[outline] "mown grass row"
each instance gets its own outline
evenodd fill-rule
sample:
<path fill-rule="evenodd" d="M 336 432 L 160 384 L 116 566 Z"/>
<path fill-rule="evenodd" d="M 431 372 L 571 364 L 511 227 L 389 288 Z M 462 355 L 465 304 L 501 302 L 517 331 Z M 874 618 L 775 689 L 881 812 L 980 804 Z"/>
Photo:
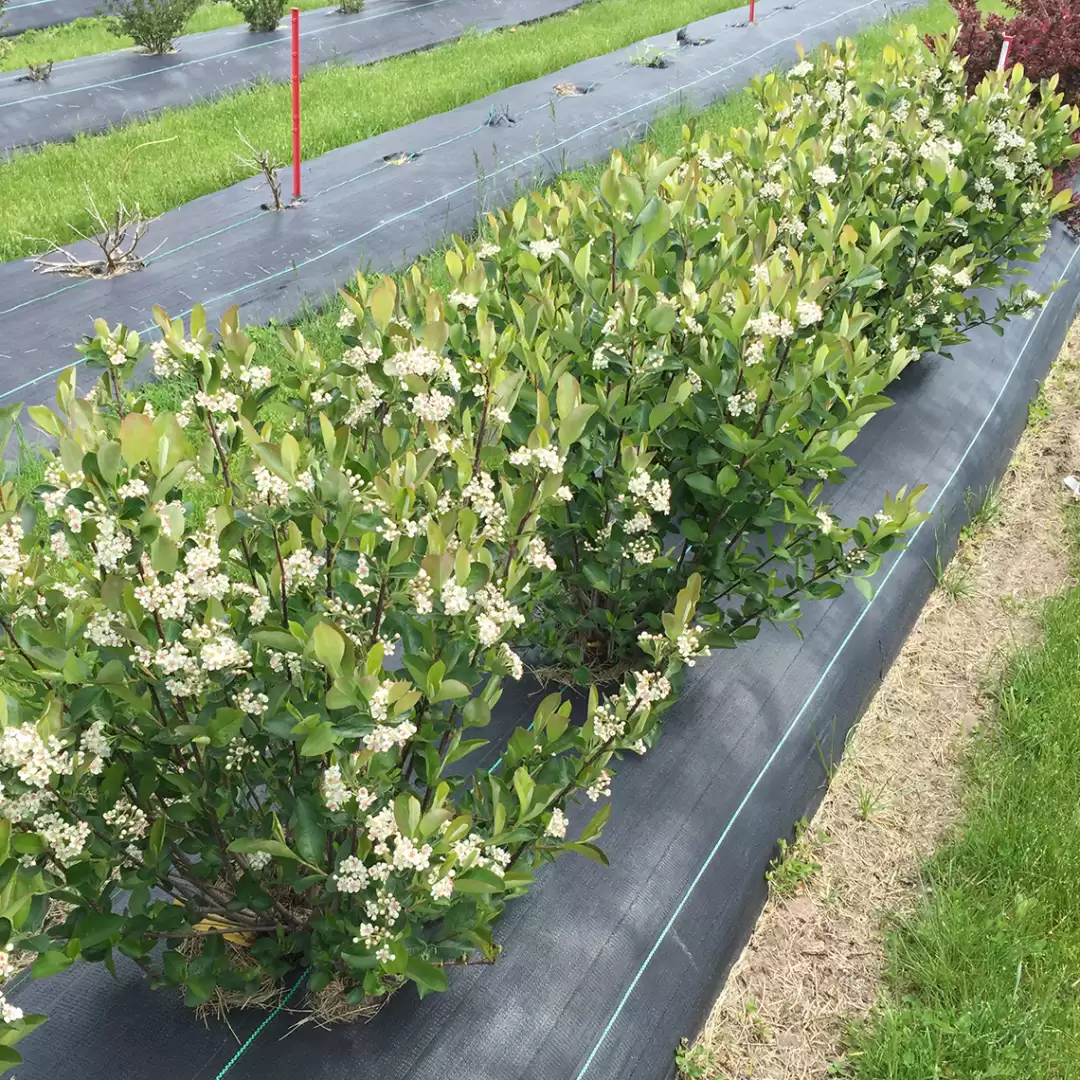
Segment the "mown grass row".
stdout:
<path fill-rule="evenodd" d="M 1044 616 L 1044 643 L 1016 658 L 997 697 L 996 717 L 976 749 L 967 785 L 967 807 L 958 836 L 938 853 L 925 873 L 923 903 L 889 935 L 885 1001 L 870 1023 L 854 1035 L 849 1073 L 859 1080 L 925 1080 L 930 1077 L 984 1078 L 998 1080 L 1067 1080 L 1080 1074 L 1080 846 L 1076 842 L 1080 780 L 1080 586 L 1050 602 Z M 1070 514 L 1078 571 L 1080 567 L 1080 510 Z"/>
<path fill-rule="evenodd" d="M 291 145 L 289 87 L 266 83 L 210 103 L 171 110 L 147 121 L 14 156 L 0 170 L 0 262 L 46 250 L 50 242 L 67 243 L 92 226 L 87 207 L 91 195 L 103 209 L 123 201 L 153 216 L 245 178 L 250 173 L 237 163 L 238 132 L 285 161 Z M 479 35 L 470 33 L 450 45 L 361 67 L 329 66 L 306 76 L 303 87 L 303 151 L 308 159 L 558 70 L 573 63 L 622 48 L 642 39 L 738 6 L 743 0 L 669 0 L 663 4 L 626 0 L 592 0 L 580 8 L 530 25 Z"/>

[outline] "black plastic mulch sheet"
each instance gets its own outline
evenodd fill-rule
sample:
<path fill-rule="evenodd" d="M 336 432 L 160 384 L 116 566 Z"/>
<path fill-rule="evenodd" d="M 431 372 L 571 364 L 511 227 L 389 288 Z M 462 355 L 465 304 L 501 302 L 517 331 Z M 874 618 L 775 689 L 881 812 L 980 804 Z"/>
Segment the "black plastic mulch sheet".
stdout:
<path fill-rule="evenodd" d="M 764 874 L 778 839 L 817 805 L 825 787 L 824 759 L 838 759 L 848 731 L 880 684 L 933 586 L 935 557 L 951 552 L 972 500 L 1000 478 L 1026 421 L 1027 408 L 1078 309 L 1077 246 L 1056 228 L 1046 253 L 1033 270 L 1030 286 L 1044 292 L 1059 278 L 1067 282 L 1035 320 L 1010 323 L 1003 339 L 982 330 L 950 360 L 931 356 L 911 367 L 890 390 L 896 404 L 872 420 L 853 447 L 858 463 L 847 484 L 835 491 L 835 510 L 847 521 L 880 508 L 883 491 L 922 481 L 929 486 L 922 505 L 933 516 L 916 531 L 907 550 L 892 556 L 876 579 L 877 593 L 869 604 L 854 590 L 834 601 L 808 603 L 800 641 L 791 631 L 765 630 L 757 640 L 699 662 L 666 720 L 663 738 L 645 758 L 621 763 L 614 788 L 613 818 L 602 839 L 610 869 L 570 856 L 543 870 L 531 896 L 512 905 L 496 932 L 506 951 L 496 965 L 455 971 L 449 992 L 418 1003 L 413 991 L 401 991 L 370 1023 L 326 1031 L 295 1025 L 302 984 L 280 1013 L 234 1015 L 235 1036 L 218 1024 L 205 1029 L 187 1014 L 173 994 L 149 992 L 129 964 L 117 984 L 100 967 L 81 967 L 41 984 L 25 983 L 9 994 L 21 1008 L 52 1013 L 50 1022 L 19 1045 L 29 1063 L 18 1070 L 19 1080 L 237 1080 L 241 1077 L 408 1080 L 660 1080 L 672 1074 L 674 1046 L 697 1030 L 766 897 Z M 520 690 L 510 722 L 526 723 L 537 700 L 522 702 Z M 581 827 L 593 807 L 574 812 L 570 830 Z"/>
<path fill-rule="evenodd" d="M 79 358 L 71 350 L 98 317 L 152 332 L 150 313 L 156 303 L 177 317 L 201 301 L 213 323 L 231 304 L 239 305 L 242 323 L 290 318 L 344 284 L 361 264 L 384 270 L 403 266 L 453 231 L 468 232 L 482 209 L 511 201 L 523 184 L 605 156 L 645 130 L 658 113 L 682 104 L 701 107 L 744 85 L 750 76 L 793 61 L 797 42 L 808 47 L 852 33 L 912 2 L 901 0 L 797 0 L 784 4 L 761 1 L 756 26 L 746 27 L 744 10 L 730 12 L 693 24 L 690 36 L 710 42 L 678 48 L 674 32 L 650 40 L 671 62 L 664 70 L 632 63 L 643 44 L 589 60 L 453 110 L 318 157 L 303 166 L 305 204 L 280 213 L 259 209 L 268 195 L 249 180 L 195 200 L 163 215 L 152 225 L 143 245 L 147 252 L 160 245 L 144 270 L 105 280 L 34 273 L 32 259 L 0 264 L 0 314 L 6 331 L 0 339 L 0 401 L 50 402 L 57 374 Z M 590 90 L 579 96 L 559 96 L 553 88 L 564 83 Z"/>
<path fill-rule="evenodd" d="M 102 6 L 102 0 L 12 0 L 6 7 L 0 20 L 0 36 L 12 35 L 31 29 L 39 29 L 85 17 L 93 17 Z"/>
<path fill-rule="evenodd" d="M 169 107 L 184 106 L 249 86 L 259 79 L 288 81 L 291 70 L 291 33 L 287 16 L 273 33 L 252 33 L 245 25 L 179 37 L 175 53 L 164 56 L 146 55 L 132 49 L 85 57 L 55 65 L 48 81 L 32 82 L 18 72 L 0 75 L 0 151 L 69 139 L 77 133 L 98 132 Z M 361 12 L 345 16 L 332 7 L 303 13 L 300 18 L 300 57 L 303 70 L 325 64 L 360 65 L 452 41 L 468 30 L 483 32 L 541 18 L 575 7 L 581 0 L 370 0 Z M 359 99 L 353 109 L 358 120 L 362 115 L 363 102 Z"/>

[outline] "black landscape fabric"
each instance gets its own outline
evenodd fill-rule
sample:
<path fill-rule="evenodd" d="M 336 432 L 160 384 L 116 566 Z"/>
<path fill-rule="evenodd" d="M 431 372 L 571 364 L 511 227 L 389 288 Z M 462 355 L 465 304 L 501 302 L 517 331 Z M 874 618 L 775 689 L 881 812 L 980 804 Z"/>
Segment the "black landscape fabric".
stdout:
<path fill-rule="evenodd" d="M 0 25 L 0 36 L 14 35 L 30 29 L 39 29 L 58 24 L 71 22 L 75 19 L 94 16 L 102 6 L 102 0 L 12 0 L 5 8 Z"/>
<path fill-rule="evenodd" d="M 245 25 L 180 37 L 172 54 L 153 56 L 131 49 L 85 57 L 55 65 L 47 81 L 32 82 L 17 71 L 0 75 L 0 155 L 15 148 L 67 140 L 79 133 L 95 133 L 170 107 L 180 107 L 247 87 L 259 80 L 288 81 L 291 70 L 291 33 L 287 17 L 276 32 L 252 33 Z M 482 32 L 544 18 L 576 6 L 581 0 L 370 0 L 360 13 L 346 15 L 331 7 L 303 13 L 300 18 L 300 58 L 303 71 L 326 64 L 361 65 L 452 41 L 467 31 Z M 356 116 L 362 116 L 362 102 L 357 103 Z"/>
<path fill-rule="evenodd" d="M 878 593 L 870 605 L 854 590 L 836 601 L 808 603 L 801 641 L 789 631 L 765 630 L 757 640 L 698 663 L 666 721 L 663 739 L 643 760 L 622 762 L 614 789 L 613 818 L 602 840 L 611 868 L 568 857 L 543 871 L 531 896 L 512 905 L 496 934 L 506 950 L 496 965 L 455 972 L 449 992 L 420 1002 L 405 990 L 369 1023 L 326 1031 L 295 1025 L 302 987 L 279 1013 L 236 1013 L 231 1026 L 199 1024 L 170 992 L 150 993 L 136 968 L 123 962 L 116 982 L 100 967 L 79 966 L 51 980 L 22 982 L 9 995 L 22 1009 L 50 1013 L 50 1022 L 19 1045 L 27 1060 L 18 1080 L 279 1080 L 301 1075 L 317 1080 L 446 1080 L 659 1080 L 671 1076 L 675 1043 L 696 1031 L 765 898 L 764 873 L 778 838 L 817 805 L 825 786 L 821 754 L 839 756 L 847 732 L 886 673 L 932 587 L 934 556 L 951 551 L 970 501 L 1000 477 L 1026 419 L 1028 405 L 1078 308 L 1076 246 L 1057 226 L 1045 254 L 1032 269 L 1031 287 L 1044 292 L 1060 278 L 1067 281 L 1036 320 L 1011 322 L 1002 338 L 982 330 L 950 360 L 931 357 L 911 367 L 890 391 L 897 404 L 873 419 L 851 449 L 858 465 L 835 495 L 836 512 L 846 521 L 878 509 L 883 492 L 918 482 L 929 485 L 922 505 L 934 515 L 876 577 Z M 6 320 L 9 327 L 28 324 L 15 357 L 40 333 L 56 354 L 55 319 L 71 323 L 75 306 Z M 394 235 L 414 253 L 455 223 L 442 219 L 427 231 Z M 827 38 L 856 29 L 849 22 L 820 30 Z M 584 823 L 592 807 L 573 815 L 572 829 Z M 399 255 L 388 242 L 376 263 Z M 257 303 L 274 307 L 275 297 L 261 295 Z M 39 401 L 53 392 L 42 379 Z"/>
<path fill-rule="evenodd" d="M 0 341 L 0 402 L 20 400 L 29 404 L 53 401 L 56 375 L 77 358 L 72 350 L 98 317 L 152 332 L 151 310 L 158 303 L 176 318 L 201 301 L 213 324 L 230 305 L 239 305 L 242 324 L 290 318 L 344 284 L 362 263 L 383 271 L 400 267 L 437 244 L 449 231 L 468 232 L 482 209 L 512 201 L 523 184 L 607 156 L 610 150 L 643 133 L 660 112 L 682 105 L 702 107 L 745 85 L 751 76 L 794 61 L 797 42 L 807 47 L 853 32 L 909 4 L 910 0 L 795 0 L 787 4 L 760 2 L 757 26 L 746 27 L 746 11 L 733 11 L 693 24 L 691 36 L 709 43 L 677 47 L 675 31 L 649 40 L 670 58 L 670 67 L 658 69 L 632 63 L 642 44 L 580 63 L 453 110 L 318 157 L 303 166 L 304 204 L 278 213 L 259 209 L 269 194 L 250 179 L 165 213 L 151 226 L 143 246 L 147 252 L 161 245 L 143 270 L 108 279 L 75 279 L 34 272 L 31 259 L 0 264 L 0 313 L 6 330 Z M 553 88 L 564 83 L 592 89 L 585 95 L 559 97 Z"/>
<path fill-rule="evenodd" d="M 873 419 L 852 448 L 858 465 L 835 495 L 836 512 L 846 521 L 875 512 L 886 489 L 926 482 L 923 508 L 934 512 L 902 554 L 892 556 L 876 578 L 877 594 L 869 605 L 854 589 L 835 601 L 808 603 L 801 642 L 791 631 L 765 630 L 757 640 L 699 662 L 666 720 L 663 737 L 644 759 L 621 763 L 614 789 L 613 817 L 602 840 L 611 868 L 568 857 L 542 871 L 532 895 L 511 905 L 496 934 L 506 951 L 496 965 L 455 972 L 450 991 L 418 1003 L 412 991 L 402 991 L 370 1022 L 327 1031 L 295 1025 L 303 988 L 252 1036 L 262 1014 L 233 1016 L 236 1037 L 220 1024 L 205 1028 L 184 1010 L 175 994 L 149 992 L 131 965 L 116 983 L 99 967 L 81 967 L 42 983 L 24 983 L 10 995 L 21 1008 L 51 1013 L 50 1022 L 20 1044 L 28 1063 L 18 1070 L 19 1080 L 213 1080 L 378 1077 L 382 1080 L 664 1080 L 672 1075 L 674 1046 L 697 1030 L 766 898 L 764 874 L 779 836 L 791 836 L 793 823 L 814 810 L 825 788 L 824 759 L 838 759 L 848 732 L 888 670 L 934 584 L 933 561 L 951 551 L 973 500 L 1001 477 L 1027 416 L 1027 408 L 1080 305 L 1075 244 L 1057 227 L 1029 283 L 1039 292 L 1067 279 L 1035 321 L 1014 320 L 1000 339 L 983 329 L 951 359 L 929 357 L 909 368 L 890 391 L 897 404 Z M 592 807 L 572 815 L 571 829 L 583 825 Z"/>

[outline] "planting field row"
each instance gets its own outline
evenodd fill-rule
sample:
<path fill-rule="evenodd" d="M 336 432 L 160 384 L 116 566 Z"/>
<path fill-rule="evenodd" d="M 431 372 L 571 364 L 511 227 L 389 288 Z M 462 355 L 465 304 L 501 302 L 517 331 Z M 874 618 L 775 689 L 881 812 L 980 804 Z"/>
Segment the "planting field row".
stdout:
<path fill-rule="evenodd" d="M 260 181 L 213 185 L 214 171 L 178 177 L 153 220 L 136 206 L 142 184 L 118 158 L 116 184 L 86 193 L 101 230 L 74 243 L 36 242 L 0 267 L 0 657 L 0 1068 L 18 1065 L 19 1080 L 230 1080 L 242 1076 L 432 1080 L 659 1080 L 670 1076 L 678 1040 L 696 1031 L 762 906 L 774 841 L 816 807 L 834 760 L 908 634 L 972 507 L 1002 473 L 1040 381 L 1080 306 L 1079 246 L 1066 230 L 1080 113 L 1064 96 L 957 38 L 944 0 L 767 0 L 630 40 L 611 0 L 560 13 L 560 0 L 375 0 L 363 13 L 306 15 L 307 41 L 343 46 L 335 31 L 367 19 L 348 64 L 457 38 L 456 44 L 347 73 L 362 79 L 424 63 L 454 107 L 393 126 L 365 100 L 302 165 L 303 199 L 284 199 L 278 159 L 245 140 Z M 77 75 L 107 60 L 78 61 L 0 102 L 27 132 L 75 131 L 167 105 L 133 101 L 133 85 L 213 94 L 280 67 L 283 44 L 221 31 L 184 41 L 176 62 L 132 57 L 119 90 Z M 158 130 L 175 115 L 11 156 L 0 172 L 19 202 L 38 162 L 82 161 Z M 509 60 L 483 96 L 439 60 L 514 48 L 518 34 L 553 51 Z M 198 126 L 233 99 L 258 113 L 274 86 L 176 112 Z M 564 30 L 591 19 L 618 39 L 610 50 Z M 479 4 L 492 35 L 461 34 Z M 333 64 L 303 85 L 343 75 Z"/>

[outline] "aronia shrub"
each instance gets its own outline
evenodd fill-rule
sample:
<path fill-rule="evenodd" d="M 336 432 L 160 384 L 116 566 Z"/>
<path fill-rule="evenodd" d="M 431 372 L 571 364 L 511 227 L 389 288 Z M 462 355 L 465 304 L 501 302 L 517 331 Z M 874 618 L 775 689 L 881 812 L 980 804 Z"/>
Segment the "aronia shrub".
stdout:
<path fill-rule="evenodd" d="M 472 467 L 482 443 L 448 396 L 467 374 L 436 340 L 446 325 L 433 318 L 427 343 L 401 335 L 385 367 L 413 390 L 410 403 L 362 434 L 327 419 L 342 372 L 327 369 L 296 340 L 296 380 L 273 420 L 262 417 L 271 377 L 230 315 L 216 348 L 197 310 L 189 330 L 159 313 L 164 338 L 152 348 L 158 372 L 186 376 L 197 389 L 187 411 L 156 415 L 127 383 L 147 347 L 133 332 L 100 324 L 84 349 L 89 366 L 104 370 L 99 394 L 79 399 L 72 370 L 59 381 L 59 413 L 35 406 L 31 415 L 59 446 L 36 498 L 17 507 L 7 484 L 0 516 L 0 625 L 6 640 L 0 762 L 2 785 L 0 941 L 37 952 L 35 976 L 60 971 L 79 959 L 113 964 L 118 953 L 137 961 L 158 981 L 183 987 L 190 1004 L 252 992 L 294 964 L 310 966 L 313 992 L 336 980 L 352 1002 L 376 998 L 408 979 L 423 992 L 446 988 L 446 966 L 496 956 L 490 927 L 506 900 L 525 891 L 537 866 L 568 850 L 603 860 L 594 842 L 606 819 L 612 755 L 648 746 L 681 664 L 702 650 L 680 648 L 695 610 L 694 581 L 674 602 L 667 638 L 648 643 L 649 662 L 601 702 L 595 690 L 578 716 L 556 693 L 541 700 L 527 728 L 496 711 L 504 681 L 522 676 L 517 645 L 528 606 L 555 582 L 535 523 L 564 482 L 562 460 L 582 429 L 573 413 L 535 428 L 535 462 L 489 487 Z M 602 806 L 584 827 L 568 835 L 567 803 L 579 798 Z M 45 909 L 56 900 L 66 906 L 62 919 L 40 934 Z M 506 382 L 498 408 L 512 408 L 516 384 Z M 238 959 L 225 934 L 247 942 Z"/>
<path fill-rule="evenodd" d="M 1010 69 L 1018 63 L 1030 78 L 1039 80 L 1055 78 L 1067 104 L 1080 105 L 1080 11 L 1073 0 L 1004 0 L 1008 14 L 983 11 L 976 0 L 950 0 L 959 22 L 955 51 L 964 59 L 969 88 L 974 89 L 988 72 L 995 71 L 1000 61 L 1002 45 L 1007 36 L 1010 40 L 1007 64 Z M 1077 169 L 1076 157 L 1055 169 L 1055 191 L 1070 189 Z M 1063 217 L 1074 230 L 1080 222 L 1080 200 L 1074 195 L 1072 206 Z"/>
<path fill-rule="evenodd" d="M 544 534 L 562 584 L 541 607 L 539 640 L 576 664 L 602 664 L 627 655 L 640 635 L 659 631 L 664 597 L 694 573 L 703 576 L 701 614 L 714 646 L 754 634 L 760 622 L 796 619 L 801 597 L 834 596 L 849 575 L 871 573 L 913 518 L 916 490 L 890 499 L 876 518 L 848 528 L 830 511 L 825 483 L 842 481 L 846 448 L 873 414 L 890 404 L 882 393 L 910 361 L 966 340 L 971 330 L 1032 312 L 1045 300 L 1018 282 L 986 312 L 983 291 L 1022 273 L 1022 261 L 1037 258 L 1052 215 L 1068 198 L 1051 199 L 1048 168 L 1080 151 L 1070 142 L 1078 117 L 1049 84 L 1037 89 L 1020 75 L 989 77 L 969 99 L 949 38 L 927 50 L 911 30 L 874 65 L 860 66 L 849 42 L 754 84 L 761 119 L 719 143 L 688 133 L 683 153 L 666 161 L 647 153 L 630 163 L 617 154 L 594 192 L 566 183 L 493 215 L 480 243 L 457 242 L 446 258 L 458 324 L 485 326 L 490 340 L 513 339 L 511 353 L 530 383 L 551 398 L 561 386 L 595 411 L 566 463 L 572 498 L 545 509 Z M 565 649 L 565 626 L 578 627 L 577 640 Z"/>
<path fill-rule="evenodd" d="M 477 244 L 456 241 L 445 261 L 454 286 L 445 296 L 417 266 L 399 281 L 357 279 L 342 312 L 343 355 L 325 359 L 296 331 L 283 334 L 290 365 L 276 378 L 229 313 L 215 342 L 197 309 L 188 327 L 158 311 L 160 342 L 99 322 L 81 351 L 102 377 L 88 399 L 77 397 L 73 371 L 59 380 L 58 410 L 30 410 L 57 447 L 40 488 L 21 500 L 10 482 L 0 490 L 0 633 L 6 638 L 0 711 L 0 945 L 37 954 L 35 975 L 125 955 L 196 1004 L 250 993 L 295 967 L 359 1005 L 412 981 L 421 992 L 445 988 L 447 967 L 494 958 L 493 923 L 507 900 L 526 891 L 538 866 L 569 850 L 597 859 L 616 756 L 650 748 L 685 664 L 798 613 L 801 598 L 836 595 L 844 578 L 868 574 L 918 519 L 915 490 L 887 497 L 879 514 L 845 526 L 832 513 L 823 484 L 841 480 L 849 446 L 907 363 L 1041 302 L 1018 287 L 988 314 L 969 288 L 1001 283 L 1012 260 L 1043 239 L 1051 209 L 1046 168 L 1067 155 L 1076 117 L 1049 89 L 993 77 L 967 102 L 948 42 L 931 55 L 909 35 L 866 74 L 846 43 L 757 86 L 761 120 L 717 145 L 702 135 L 672 159 L 614 157 L 596 192 L 565 184 L 494 216 Z M 527 719 L 498 707 L 531 646 L 610 686 L 578 707 L 551 693 Z M 132 376 L 148 351 L 158 378 L 174 380 L 184 404 L 156 415 Z M 0 1000 L 3 1055 L 37 1019 Z M 573 802 L 604 807 L 570 831 Z"/>

